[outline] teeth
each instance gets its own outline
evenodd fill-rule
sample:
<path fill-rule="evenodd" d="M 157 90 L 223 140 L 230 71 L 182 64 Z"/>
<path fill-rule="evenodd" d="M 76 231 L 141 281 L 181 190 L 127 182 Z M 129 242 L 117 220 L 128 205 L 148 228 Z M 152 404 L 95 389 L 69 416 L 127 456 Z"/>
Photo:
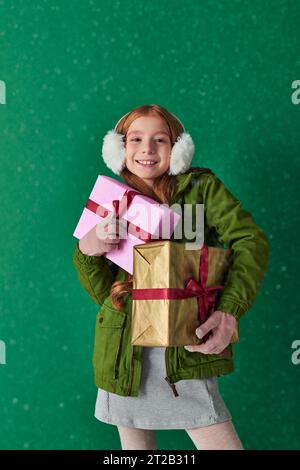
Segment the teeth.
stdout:
<path fill-rule="evenodd" d="M 157 162 L 149 161 L 139 161 L 137 162 L 143 165 L 153 165 Z"/>

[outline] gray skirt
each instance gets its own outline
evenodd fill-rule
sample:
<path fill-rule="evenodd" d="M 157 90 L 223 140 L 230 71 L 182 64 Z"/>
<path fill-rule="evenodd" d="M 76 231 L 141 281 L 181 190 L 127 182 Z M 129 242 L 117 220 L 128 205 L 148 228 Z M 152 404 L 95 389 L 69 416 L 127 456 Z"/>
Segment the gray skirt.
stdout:
<path fill-rule="evenodd" d="M 165 364 L 165 347 L 143 347 L 141 384 L 138 397 L 124 397 L 98 388 L 97 398 L 95 408 L 95 417 L 105 423 L 133 428 L 150 429 L 186 429 L 207 426 L 233 419 L 220 394 L 217 376 L 204 379 L 197 379 L 181 380 L 175 383 L 179 396 L 175 397 L 171 388 L 164 378 L 167 376 Z"/>

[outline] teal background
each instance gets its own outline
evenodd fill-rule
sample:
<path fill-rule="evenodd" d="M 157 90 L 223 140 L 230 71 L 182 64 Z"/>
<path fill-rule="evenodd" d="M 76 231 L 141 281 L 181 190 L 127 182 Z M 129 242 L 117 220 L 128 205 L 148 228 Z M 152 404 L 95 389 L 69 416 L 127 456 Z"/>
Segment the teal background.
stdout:
<path fill-rule="evenodd" d="M 253 307 L 240 322 L 240 343 L 234 346 L 236 372 L 220 378 L 220 388 L 242 442 L 247 449 L 300 449 L 299 414 L 300 365 L 291 363 L 292 342 L 300 338 L 299 311 L 299 222 L 300 106 L 291 103 L 292 82 L 300 78 L 300 2 L 284 0 L 173 1 L 58 1 L 0 0 L 0 79 L 6 83 L 6 104 L 0 105 L 1 187 L 1 262 L 0 339 L 6 343 L 6 364 L 0 365 L 0 449 L 121 449 L 117 428 L 98 421 L 93 417 L 96 395 L 92 367 L 94 321 L 98 308 L 80 287 L 71 261 L 76 240 L 72 235 L 98 173 L 113 176 L 100 159 L 103 136 L 128 111 L 141 104 L 158 103 L 177 115 L 191 134 L 196 145 L 195 166 L 210 167 L 253 215 L 269 237 L 271 248 L 270 265 L 261 291 Z M 184 430 L 157 431 L 159 449 L 196 449 Z"/>

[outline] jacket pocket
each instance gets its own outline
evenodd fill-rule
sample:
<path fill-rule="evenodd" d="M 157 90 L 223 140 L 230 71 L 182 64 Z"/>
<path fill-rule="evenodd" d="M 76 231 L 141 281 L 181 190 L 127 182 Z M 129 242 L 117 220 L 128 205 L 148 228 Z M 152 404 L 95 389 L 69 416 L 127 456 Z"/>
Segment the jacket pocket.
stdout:
<path fill-rule="evenodd" d="M 216 361 L 219 361 L 225 357 L 221 354 L 206 354 L 195 351 L 196 352 L 189 352 L 183 346 L 178 348 L 178 361 L 180 369 L 184 369 L 189 368 L 198 367 L 199 365 L 210 364 Z M 230 343 L 226 349 L 227 354 L 225 358 L 232 358 L 232 348 Z"/>
<path fill-rule="evenodd" d="M 97 375 L 100 375 L 103 381 L 109 381 L 109 380 L 118 378 L 118 371 L 123 333 L 125 324 L 126 314 L 115 309 L 103 303 L 101 310 L 98 313 L 96 317 L 95 334 L 93 357 L 93 366 L 97 371 Z"/>

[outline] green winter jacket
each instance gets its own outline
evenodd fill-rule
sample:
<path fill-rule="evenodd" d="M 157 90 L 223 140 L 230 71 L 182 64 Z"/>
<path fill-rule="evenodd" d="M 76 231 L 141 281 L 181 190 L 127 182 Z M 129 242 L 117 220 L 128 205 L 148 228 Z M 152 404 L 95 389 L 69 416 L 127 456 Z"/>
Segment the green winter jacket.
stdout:
<path fill-rule="evenodd" d="M 233 261 L 215 309 L 230 313 L 238 320 L 252 305 L 260 288 L 268 264 L 269 250 L 268 240 L 264 232 L 255 222 L 250 213 L 242 208 L 240 203 L 211 170 L 194 168 L 183 174 L 177 175 L 177 191 L 172 203 L 187 204 L 204 203 L 204 220 L 205 226 L 204 243 L 209 246 L 230 247 L 234 252 Z M 94 301 L 101 307 L 96 316 L 94 349 L 93 354 L 94 377 L 96 386 L 110 392 L 125 396 L 138 396 L 141 378 L 141 362 L 143 346 L 131 346 L 131 322 L 132 298 L 129 293 L 125 298 L 125 307 L 121 312 L 113 308 L 110 295 L 110 287 L 115 280 L 125 280 L 127 272 L 102 256 L 89 256 L 82 253 L 77 242 L 73 258 L 73 263 L 77 271 L 80 283 Z M 167 377 L 165 378 L 177 397 L 177 392 L 174 384 L 180 380 L 193 379 L 200 379 L 212 376 L 220 376 L 234 371 L 232 345 L 228 344 L 226 357 L 219 354 L 205 354 L 198 352 L 189 352 L 183 346 L 175 347 L 166 347 L 165 354 Z"/>

